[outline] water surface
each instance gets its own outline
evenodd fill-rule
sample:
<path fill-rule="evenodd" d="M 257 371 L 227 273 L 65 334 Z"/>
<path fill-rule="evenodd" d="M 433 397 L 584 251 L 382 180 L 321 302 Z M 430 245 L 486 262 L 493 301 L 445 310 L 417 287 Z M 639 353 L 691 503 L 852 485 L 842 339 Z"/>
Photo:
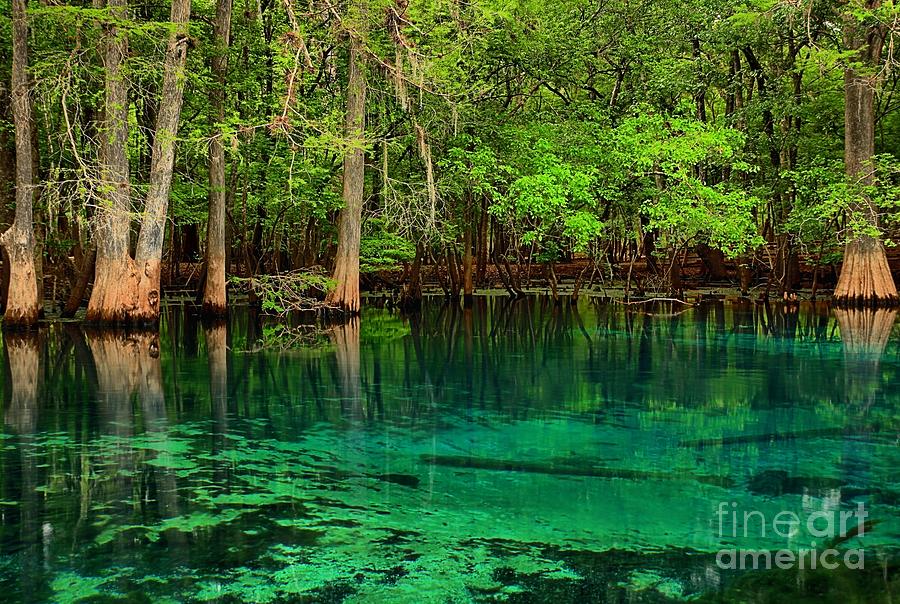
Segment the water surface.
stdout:
<path fill-rule="evenodd" d="M 821 304 L 790 307 L 718 302 L 695 307 L 660 305 L 646 308 L 590 303 L 556 306 L 545 299 L 480 298 L 468 309 L 429 301 L 420 315 L 405 317 L 384 309 L 368 309 L 360 321 L 326 330 L 288 329 L 239 309 L 225 325 L 203 325 L 189 309 L 168 308 L 158 335 L 89 332 L 71 324 L 49 326 L 36 336 L 7 335 L 3 342 L 3 427 L 0 434 L 0 601 L 419 602 L 519 601 L 538 602 L 721 600 L 885 601 L 900 589 L 892 561 L 900 545 L 900 443 L 900 352 L 892 312 L 837 314 Z M 816 538 L 802 527 L 788 539 L 752 527 L 748 535 L 721 533 L 722 504 L 772 517 L 785 510 L 804 518 L 817 511 L 853 511 L 862 502 L 873 524 L 864 535 L 844 540 L 838 548 L 865 548 L 866 571 L 734 571 L 720 568 L 715 555 L 724 548 L 807 549 Z"/>

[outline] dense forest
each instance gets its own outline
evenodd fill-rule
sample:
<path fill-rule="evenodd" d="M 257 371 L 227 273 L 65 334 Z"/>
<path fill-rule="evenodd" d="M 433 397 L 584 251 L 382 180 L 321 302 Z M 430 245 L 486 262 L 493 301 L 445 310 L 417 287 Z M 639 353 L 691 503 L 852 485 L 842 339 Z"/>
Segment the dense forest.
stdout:
<path fill-rule="evenodd" d="M 275 308 L 317 305 L 355 315 L 360 309 L 360 287 L 393 287 L 401 305 L 414 309 L 426 282 L 468 300 L 478 288 L 502 287 L 515 296 L 536 278 L 558 299 L 563 265 L 569 272 L 571 293 L 613 280 L 679 297 L 689 259 L 699 258 L 699 279 L 792 300 L 800 287 L 833 292 L 836 303 L 885 306 L 899 302 L 888 254 L 900 199 L 900 121 L 896 64 L 900 9 L 883 0 L 570 0 L 559 4 L 524 0 L 443 0 L 171 1 L 171 5 L 121 0 L 13 2 L 0 13 L 0 203 L 4 325 L 28 327 L 40 319 L 46 302 L 71 317 L 87 302 L 86 321 L 99 324 L 152 324 L 159 319 L 161 296 L 179 287 L 196 289 L 206 315 L 224 315 L 228 296 L 243 291 Z"/>

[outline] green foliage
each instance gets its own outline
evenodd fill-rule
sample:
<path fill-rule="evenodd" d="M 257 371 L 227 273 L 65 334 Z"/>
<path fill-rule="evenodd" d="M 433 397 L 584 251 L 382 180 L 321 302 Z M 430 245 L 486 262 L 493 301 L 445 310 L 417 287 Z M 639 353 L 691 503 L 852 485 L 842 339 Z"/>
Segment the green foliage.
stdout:
<path fill-rule="evenodd" d="M 703 175 L 713 171 L 750 172 L 753 168 L 738 158 L 745 139 L 741 133 L 731 128 L 714 126 L 689 118 L 654 114 L 649 111 L 623 121 L 614 134 L 619 162 L 630 167 L 630 178 L 642 180 L 644 188 L 640 210 L 647 219 L 646 228 L 658 231 L 665 242 L 677 249 L 692 240 L 704 240 L 730 257 L 744 254 L 762 243 L 762 239 L 756 232 L 754 213 L 761 204 L 760 200 L 726 182 L 709 185 Z"/>
<path fill-rule="evenodd" d="M 598 205 L 593 194 L 594 173 L 563 161 L 557 154 L 552 143 L 540 138 L 531 150 L 526 152 L 518 169 L 511 169 L 512 179 L 507 192 L 490 211 L 498 216 L 504 216 L 520 229 L 523 243 L 527 245 L 535 244 L 547 248 L 559 245 L 563 239 L 569 240 L 576 250 L 583 251 L 593 240 L 601 235 L 604 226 L 594 211 Z"/>
<path fill-rule="evenodd" d="M 215 2 L 204 0 L 193 5 L 184 102 L 168 217 L 178 226 L 205 225 L 209 191 L 208 154 L 211 138 L 219 136 L 226 150 L 226 192 L 232 257 L 249 274 L 279 273 L 332 262 L 336 215 L 342 207 L 342 164 L 347 151 L 361 145 L 366 155 L 366 198 L 360 258 L 361 271 L 395 270 L 412 260 L 418 243 L 431 258 L 459 249 L 464 237 L 488 232 L 512 256 L 551 260 L 573 252 L 593 254 L 648 232 L 670 251 L 703 242 L 731 256 L 750 254 L 775 232 L 802 246 L 831 249 L 855 235 L 889 236 L 896 215 L 895 158 L 900 138 L 900 119 L 893 103 L 895 50 L 890 38 L 879 55 L 859 51 L 867 28 L 893 32 L 900 16 L 894 3 L 836 2 L 791 3 L 766 0 L 611 1 L 600 10 L 587 0 L 556 4 L 483 0 L 463 5 L 425 1 L 402 6 L 386 0 L 363 6 L 351 2 L 323 15 L 304 6 L 273 3 L 235 9 L 229 48 L 214 45 Z M 129 85 L 129 155 L 135 220 L 142 215 L 167 34 L 172 31 L 166 5 L 132 6 L 125 17 L 90 5 L 31 5 L 29 46 L 39 150 L 47 254 L 71 257 L 74 243 L 87 244 L 87 224 L 108 185 L 98 172 L 104 81 L 101 37 L 114 24 L 130 43 L 123 74 Z M 844 68 L 870 75 L 879 92 L 876 184 L 863 187 L 843 179 Z M 362 142 L 344 132 L 348 73 L 348 26 L 361 35 L 367 63 L 367 128 Z M 227 56 L 224 118 L 215 114 L 209 94 L 219 86 L 210 68 L 212 58 Z M 0 116 L 0 132 L 8 142 L 14 130 L 8 113 Z M 7 8 L 0 11 L 0 34 L 11 34 Z M 0 68 L 9 80 L 9 52 L 0 54 Z M 266 308 L 277 313 L 285 306 L 270 300 Z"/>
<path fill-rule="evenodd" d="M 360 272 L 365 273 L 396 269 L 406 262 L 411 262 L 415 257 L 415 245 L 408 240 L 388 230 L 383 220 L 371 219 L 366 224 L 364 233 L 361 238 L 360 247 Z"/>
<path fill-rule="evenodd" d="M 851 239 L 862 235 L 877 238 L 885 236 L 885 230 L 893 227 L 897 220 L 897 209 L 900 205 L 900 164 L 894 156 L 885 154 L 873 158 L 873 183 L 867 184 L 846 177 L 842 162 L 815 160 L 785 175 L 792 183 L 798 199 L 789 218 L 785 224 L 785 229 L 794 234 L 803 242 L 830 241 L 842 244 Z"/>

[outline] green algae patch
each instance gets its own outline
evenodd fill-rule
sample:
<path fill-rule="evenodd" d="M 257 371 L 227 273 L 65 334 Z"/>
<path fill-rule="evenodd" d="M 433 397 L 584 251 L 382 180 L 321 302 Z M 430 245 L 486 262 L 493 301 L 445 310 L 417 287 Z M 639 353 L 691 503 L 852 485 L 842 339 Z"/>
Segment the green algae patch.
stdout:
<path fill-rule="evenodd" d="M 123 594 L 111 589 L 103 589 L 117 580 L 118 575 L 112 575 L 103 577 L 89 576 L 84 576 L 71 572 L 62 572 L 52 579 L 51 585 L 54 595 L 54 601 L 58 604 L 74 604 L 101 597 L 118 597 Z"/>

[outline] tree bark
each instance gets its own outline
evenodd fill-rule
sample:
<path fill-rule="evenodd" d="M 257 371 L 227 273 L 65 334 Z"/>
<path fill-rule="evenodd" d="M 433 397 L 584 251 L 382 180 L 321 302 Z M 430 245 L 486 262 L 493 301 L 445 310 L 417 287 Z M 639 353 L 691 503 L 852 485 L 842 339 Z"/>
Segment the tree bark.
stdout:
<path fill-rule="evenodd" d="M 176 138 L 178 131 L 185 81 L 185 67 L 189 40 L 188 33 L 191 5 L 190 0 L 172 0 L 170 20 L 174 28 L 169 38 L 165 56 L 162 89 L 153 145 L 149 185 L 143 217 L 135 255 L 135 262 L 142 275 L 138 283 L 138 305 L 128 321 L 135 324 L 151 324 L 159 321 L 160 270 L 170 189 L 172 180 Z"/>
<path fill-rule="evenodd" d="M 845 70 L 844 78 L 845 98 L 845 170 L 850 180 L 865 187 L 875 182 L 873 159 L 875 152 L 875 100 L 877 81 L 876 71 L 880 60 L 883 42 L 882 33 L 875 28 L 861 26 L 850 16 L 845 29 L 845 44 L 849 49 L 858 51 L 857 60 L 863 64 L 863 71 L 852 67 Z M 845 247 L 844 261 L 834 295 L 834 300 L 838 305 L 853 306 L 891 306 L 900 302 L 881 241 L 865 234 L 857 234 Z M 878 227 L 877 211 L 868 199 L 862 198 L 854 211 L 863 213 L 872 226 Z M 870 3 L 874 9 L 878 1 Z"/>
<path fill-rule="evenodd" d="M 134 299 L 138 273 L 129 251 L 129 234 L 131 208 L 129 168 L 127 151 L 129 107 L 127 82 L 122 68 L 128 52 L 127 35 L 113 24 L 108 23 L 103 26 L 104 31 L 101 48 L 105 77 L 103 126 L 99 135 L 101 141 L 100 160 L 103 199 L 96 209 L 94 230 L 97 246 L 97 254 L 94 284 L 86 315 L 88 322 L 105 323 L 124 323 L 127 313 L 137 304 Z M 127 15 L 127 0 L 109 0 L 108 5 L 114 19 L 124 19 Z"/>
<path fill-rule="evenodd" d="M 474 279 L 473 270 L 474 266 L 472 248 L 472 227 L 467 218 L 467 222 L 465 229 L 463 243 L 464 247 L 463 256 L 463 295 L 465 304 L 471 304 L 473 300 L 474 288 Z"/>
<path fill-rule="evenodd" d="M 326 303 L 352 316 L 360 312 L 359 265 L 359 256 L 364 186 L 364 158 L 366 79 L 362 43 L 355 34 L 350 40 L 348 96 L 345 125 L 347 137 L 353 141 L 353 148 L 344 156 L 343 171 L 343 195 L 344 205 L 338 219 L 338 243 L 333 278 L 337 283 L 327 296 Z"/>
<path fill-rule="evenodd" d="M 211 67 L 215 82 L 209 93 L 213 116 L 213 135 L 209 150 L 209 204 L 207 229 L 206 268 L 202 308 L 204 315 L 211 317 L 223 317 L 226 313 L 226 248 L 225 225 L 226 213 L 225 170 L 225 155 L 220 124 L 225 120 L 225 91 L 232 7 L 232 0 L 219 0 L 217 4 L 214 32 L 215 52 L 211 60 Z"/>
<path fill-rule="evenodd" d="M 11 227 L 0 236 L 0 244 L 5 249 L 9 265 L 8 297 L 3 320 L 3 328 L 28 328 L 36 324 L 40 316 L 41 306 L 34 255 L 35 245 L 33 218 L 33 205 L 35 188 L 33 158 L 33 132 L 32 109 L 28 88 L 28 33 L 26 9 L 26 0 L 12 0 L 13 53 L 12 78 L 12 110 L 15 128 L 16 170 L 15 184 L 16 202 L 15 218 Z"/>
<path fill-rule="evenodd" d="M 92 245 L 89 250 L 85 253 L 82 262 L 79 275 L 68 300 L 61 314 L 64 317 L 69 318 L 74 317 L 80 307 L 91 276 L 94 274 L 96 261 L 96 250 Z"/>
<path fill-rule="evenodd" d="M 416 246 L 416 251 L 414 260 L 411 267 L 408 279 L 402 290 L 398 304 L 399 309 L 407 312 L 418 310 L 421 306 L 422 299 L 421 276 L 421 270 L 424 254 L 424 246 L 420 241 Z"/>
<path fill-rule="evenodd" d="M 107 324 L 153 324 L 159 320 L 160 270 L 165 223 L 174 159 L 175 143 L 182 102 L 188 36 L 187 31 L 190 14 L 190 0 L 173 0 L 170 19 L 174 27 L 167 44 L 161 96 L 152 151 L 149 186 L 134 259 L 129 254 L 130 200 L 129 164 L 127 155 L 128 121 L 128 91 L 122 68 L 127 52 L 127 39 L 113 24 L 105 27 L 103 58 L 106 74 L 105 97 L 105 131 L 102 137 L 102 170 L 106 186 L 107 203 L 98 210 L 96 276 L 86 318 L 89 322 Z M 127 0 L 108 0 L 115 18 L 126 18 Z"/>
<path fill-rule="evenodd" d="M 707 279 L 714 281 L 723 281 L 728 279 L 728 273 L 726 267 L 724 255 L 722 251 L 711 247 L 705 243 L 701 243 L 696 246 L 695 250 L 703 263 Z"/>

